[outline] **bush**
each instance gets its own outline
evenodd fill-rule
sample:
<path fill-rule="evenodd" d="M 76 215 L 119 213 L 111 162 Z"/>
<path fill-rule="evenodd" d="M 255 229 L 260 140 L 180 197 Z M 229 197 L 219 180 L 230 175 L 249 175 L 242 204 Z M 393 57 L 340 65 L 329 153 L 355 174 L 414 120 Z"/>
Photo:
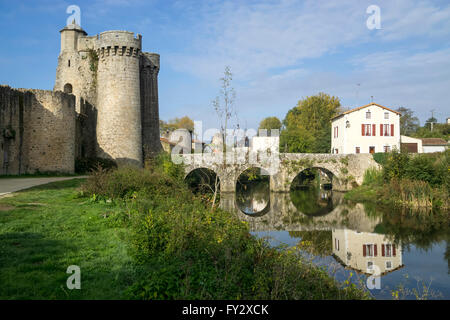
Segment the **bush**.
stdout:
<path fill-rule="evenodd" d="M 106 170 L 111 169 L 117 168 L 117 165 L 115 161 L 110 159 L 106 159 L 95 157 L 90 157 L 88 158 L 77 158 L 75 161 L 75 172 L 81 174 L 89 173 L 93 171 L 98 169 L 99 167 Z"/>
<path fill-rule="evenodd" d="M 136 193 L 143 192 L 149 195 L 158 193 L 159 195 L 170 194 L 178 189 L 182 188 L 182 183 L 168 175 L 153 171 L 131 167 L 122 167 L 115 170 L 104 170 L 101 168 L 93 172 L 82 186 L 81 189 L 83 193 L 89 196 L 96 195 L 108 199 L 121 199 L 125 200 L 135 196 Z"/>
<path fill-rule="evenodd" d="M 408 165 L 405 169 L 405 176 L 407 179 L 423 181 L 428 183 L 432 185 L 437 185 L 441 183 L 443 176 L 439 174 L 439 169 L 434 165 L 435 161 L 430 155 L 425 154 L 421 154 L 411 158 Z"/>
<path fill-rule="evenodd" d="M 383 166 L 386 162 L 389 154 L 387 153 L 375 153 L 372 155 L 374 160 L 375 161 L 379 164 Z"/>
<path fill-rule="evenodd" d="M 388 182 L 393 179 L 400 179 L 404 177 L 409 160 L 408 154 L 407 154 L 394 151 L 389 153 L 386 157 L 385 162 L 383 166 L 383 179 Z"/>

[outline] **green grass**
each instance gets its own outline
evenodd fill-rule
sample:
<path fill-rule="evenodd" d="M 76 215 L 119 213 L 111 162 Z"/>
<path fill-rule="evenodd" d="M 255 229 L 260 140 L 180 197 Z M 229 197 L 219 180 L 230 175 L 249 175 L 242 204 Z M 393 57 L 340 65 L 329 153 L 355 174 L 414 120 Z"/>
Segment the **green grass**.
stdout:
<path fill-rule="evenodd" d="M 35 187 L 19 193 L 14 196 L 0 199 L 0 299 L 119 299 L 130 282 L 134 272 L 131 258 L 127 255 L 126 245 L 121 236 L 127 230 L 115 227 L 108 219 L 109 213 L 119 209 L 104 203 L 90 203 L 87 198 L 77 198 L 77 189 L 83 179 L 74 179 Z M 81 269 L 81 290 L 67 290 L 66 281 L 69 276 L 66 272 L 68 265 L 78 265 Z"/>

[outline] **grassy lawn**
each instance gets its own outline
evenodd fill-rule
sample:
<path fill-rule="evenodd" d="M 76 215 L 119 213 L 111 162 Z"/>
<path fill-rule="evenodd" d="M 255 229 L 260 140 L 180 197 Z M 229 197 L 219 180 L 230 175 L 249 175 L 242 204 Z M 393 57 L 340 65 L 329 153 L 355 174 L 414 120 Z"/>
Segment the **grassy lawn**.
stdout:
<path fill-rule="evenodd" d="M 122 238 L 127 229 L 116 227 L 107 217 L 118 208 L 104 203 L 92 203 L 86 198 L 77 198 L 77 189 L 84 179 L 74 179 L 40 186 L 0 199 L 0 299 L 121 299 L 124 291 L 133 282 L 134 274 L 132 261 L 127 252 L 125 242 Z M 69 290 L 65 284 L 70 275 L 65 272 L 70 265 L 78 265 L 81 270 L 81 290 Z"/>

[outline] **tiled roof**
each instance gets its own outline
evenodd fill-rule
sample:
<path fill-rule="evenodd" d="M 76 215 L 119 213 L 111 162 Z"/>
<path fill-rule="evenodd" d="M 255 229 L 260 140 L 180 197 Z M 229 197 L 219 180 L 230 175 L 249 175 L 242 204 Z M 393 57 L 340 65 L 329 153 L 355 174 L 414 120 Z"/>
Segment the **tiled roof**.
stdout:
<path fill-rule="evenodd" d="M 445 139 L 437 138 L 421 138 L 423 147 L 424 146 L 443 146 L 447 145 L 447 141 L 443 140 Z"/>
<path fill-rule="evenodd" d="M 342 113 L 338 115 L 331 119 L 332 120 L 333 120 L 346 114 L 353 113 L 351 112 L 357 111 L 364 108 L 374 105 L 389 111 L 400 115 L 402 114 L 399 112 L 386 107 L 375 103 L 371 103 L 369 104 L 352 109 Z"/>

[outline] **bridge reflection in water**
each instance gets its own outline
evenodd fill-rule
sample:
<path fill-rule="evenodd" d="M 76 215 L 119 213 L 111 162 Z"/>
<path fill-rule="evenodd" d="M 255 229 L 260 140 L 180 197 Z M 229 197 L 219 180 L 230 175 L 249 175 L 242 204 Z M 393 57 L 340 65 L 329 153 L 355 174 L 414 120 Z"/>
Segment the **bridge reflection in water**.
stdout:
<path fill-rule="evenodd" d="M 393 243 L 388 237 L 375 231 L 377 225 L 383 221 L 379 216 L 367 216 L 363 204 L 348 204 L 343 199 L 343 193 L 321 188 L 306 188 L 298 190 L 293 190 L 289 193 L 271 193 L 267 185 L 260 183 L 255 183 L 244 190 L 234 193 L 221 193 L 221 207 L 229 212 L 233 212 L 242 220 L 247 222 L 252 232 L 288 231 L 290 235 L 301 234 L 304 238 L 306 233 L 327 231 L 322 242 L 328 248 L 321 248 L 321 252 L 328 252 L 338 262 L 347 269 L 351 269 L 363 274 L 372 274 L 375 266 L 379 268 L 381 276 L 403 267 L 401 245 Z"/>

